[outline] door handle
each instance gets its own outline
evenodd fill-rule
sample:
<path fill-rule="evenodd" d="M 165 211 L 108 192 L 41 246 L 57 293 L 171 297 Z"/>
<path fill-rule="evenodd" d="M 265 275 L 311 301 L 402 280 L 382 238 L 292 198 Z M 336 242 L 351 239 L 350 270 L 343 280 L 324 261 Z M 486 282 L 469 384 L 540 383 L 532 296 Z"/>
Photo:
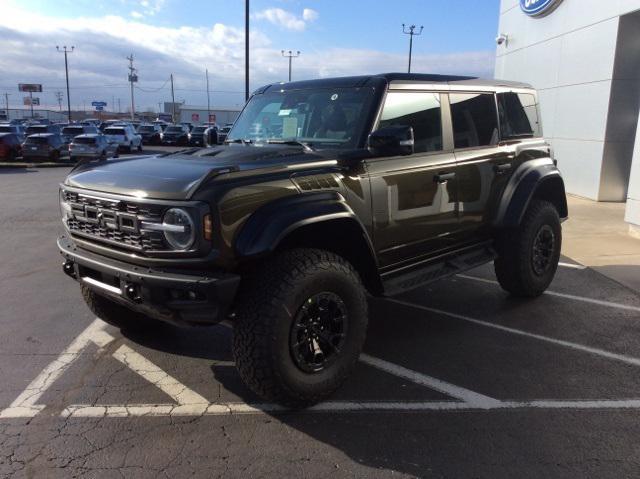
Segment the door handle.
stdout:
<path fill-rule="evenodd" d="M 444 173 L 438 174 L 434 176 L 434 181 L 441 184 L 446 182 L 455 178 L 456 174 L 455 172 L 450 172 L 452 173 Z"/>
<path fill-rule="evenodd" d="M 494 168 L 495 173 L 500 174 L 506 173 L 508 171 L 512 168 L 512 164 L 510 163 L 502 163 L 504 164 L 495 165 Z"/>

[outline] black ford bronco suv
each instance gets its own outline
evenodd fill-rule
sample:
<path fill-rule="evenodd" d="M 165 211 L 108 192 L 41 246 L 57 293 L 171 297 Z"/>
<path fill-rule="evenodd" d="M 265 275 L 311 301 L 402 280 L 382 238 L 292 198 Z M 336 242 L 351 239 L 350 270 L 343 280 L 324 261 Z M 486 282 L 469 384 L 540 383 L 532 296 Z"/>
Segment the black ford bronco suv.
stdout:
<path fill-rule="evenodd" d="M 85 302 L 97 316 L 115 326 L 153 328 L 157 320 L 186 325 L 213 325 L 229 317 L 234 327 L 233 349 L 236 366 L 245 383 L 262 397 L 289 407 L 305 407 L 328 397 L 351 373 L 362 349 L 367 327 L 367 295 L 394 295 L 492 261 L 501 286 L 515 297 L 539 296 L 554 278 L 561 247 L 561 222 L 568 214 L 563 181 L 542 135 L 536 91 L 523 84 L 424 74 L 385 74 L 268 85 L 254 92 L 222 146 L 194 148 L 157 156 L 100 160 L 77 165 L 60 187 L 60 201 L 65 233 L 57 242 L 64 259 L 64 272 L 80 283 Z"/>

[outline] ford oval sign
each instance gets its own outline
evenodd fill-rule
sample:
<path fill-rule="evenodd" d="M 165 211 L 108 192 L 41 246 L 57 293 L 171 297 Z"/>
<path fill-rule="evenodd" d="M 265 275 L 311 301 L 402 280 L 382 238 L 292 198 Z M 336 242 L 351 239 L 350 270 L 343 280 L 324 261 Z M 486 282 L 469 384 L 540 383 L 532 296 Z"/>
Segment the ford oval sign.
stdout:
<path fill-rule="evenodd" d="M 532 17 L 541 17 L 546 15 L 550 13 L 558 7 L 562 0 L 520 0 L 520 6 L 523 12 L 528 15 Z"/>

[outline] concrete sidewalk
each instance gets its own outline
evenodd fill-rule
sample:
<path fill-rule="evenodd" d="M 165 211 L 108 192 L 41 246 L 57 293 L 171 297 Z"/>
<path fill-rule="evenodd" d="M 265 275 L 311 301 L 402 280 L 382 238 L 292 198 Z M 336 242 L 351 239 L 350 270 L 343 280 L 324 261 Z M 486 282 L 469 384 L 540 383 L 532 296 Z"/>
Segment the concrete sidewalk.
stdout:
<path fill-rule="evenodd" d="M 607 203 L 597 202 L 568 195 L 569 211 L 569 220 L 563 224 L 563 254 L 579 263 L 590 267 L 624 285 L 640 292 L 640 240 L 629 235 L 629 226 L 624 220 L 625 203 Z"/>

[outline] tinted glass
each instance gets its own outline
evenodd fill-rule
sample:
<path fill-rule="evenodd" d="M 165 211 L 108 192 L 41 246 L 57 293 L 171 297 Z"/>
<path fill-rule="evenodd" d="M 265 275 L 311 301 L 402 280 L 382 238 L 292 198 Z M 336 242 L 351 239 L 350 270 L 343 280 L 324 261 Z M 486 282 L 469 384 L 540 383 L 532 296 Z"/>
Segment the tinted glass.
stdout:
<path fill-rule="evenodd" d="M 7 133 L 11 133 L 14 131 L 14 127 L 13 127 L 9 125 L 0 125 L 0 132 Z"/>
<path fill-rule="evenodd" d="M 155 132 L 155 127 L 153 126 L 141 126 L 138 128 L 138 132 L 150 133 Z"/>
<path fill-rule="evenodd" d="M 181 127 L 170 127 L 166 128 L 165 132 L 170 133 L 180 133 L 184 132 L 184 129 Z"/>
<path fill-rule="evenodd" d="M 44 145 L 49 143 L 49 137 L 28 137 L 26 141 L 27 144 L 35 144 Z"/>
<path fill-rule="evenodd" d="M 499 142 L 499 133 L 495 99 L 493 94 L 450 94 L 450 98 L 454 135 L 455 148 L 479 147 L 495 145 Z"/>
<path fill-rule="evenodd" d="M 541 131 L 538 112 L 538 106 L 534 94 L 503 93 L 498 95 L 498 104 L 503 138 L 533 137 L 537 137 L 541 136 Z"/>
<path fill-rule="evenodd" d="M 414 132 L 415 146 L 415 152 L 441 151 L 443 147 L 442 137 L 441 106 L 440 94 L 436 93 L 416 92 L 390 92 L 387 96 L 380 123 L 380 127 L 395 126 L 411 126 Z"/>
<path fill-rule="evenodd" d="M 79 135 L 84 133 L 84 128 L 82 127 L 66 127 L 62 129 L 62 134 L 69 135 Z"/>
<path fill-rule="evenodd" d="M 104 132 L 105 135 L 125 135 L 125 130 L 121 128 L 106 128 Z"/>
<path fill-rule="evenodd" d="M 206 127 L 195 127 L 192 131 L 192 133 L 199 134 L 203 134 L 206 129 Z"/>
<path fill-rule="evenodd" d="M 81 144 L 92 145 L 96 143 L 96 139 L 91 137 L 80 137 L 73 140 L 74 144 Z"/>
<path fill-rule="evenodd" d="M 49 130 L 47 126 L 41 125 L 35 125 L 27 128 L 26 133 L 27 131 L 27 134 L 46 133 L 50 131 Z"/>

